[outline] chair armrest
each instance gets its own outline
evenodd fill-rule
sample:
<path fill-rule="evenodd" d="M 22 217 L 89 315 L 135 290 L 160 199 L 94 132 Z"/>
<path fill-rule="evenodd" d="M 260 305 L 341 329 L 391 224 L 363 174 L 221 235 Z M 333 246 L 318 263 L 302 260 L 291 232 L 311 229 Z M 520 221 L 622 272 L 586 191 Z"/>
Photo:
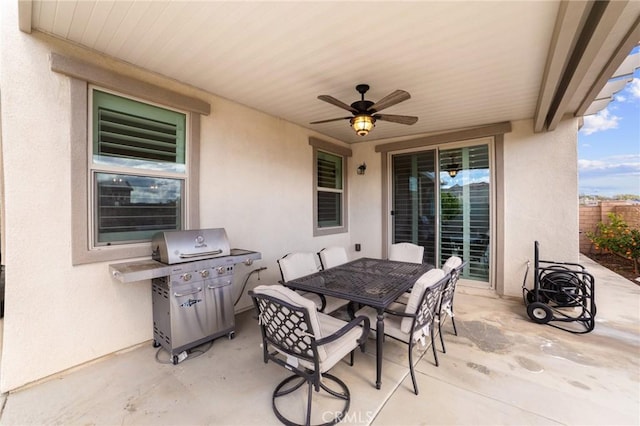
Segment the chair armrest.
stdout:
<path fill-rule="evenodd" d="M 349 331 L 357 326 L 361 323 L 363 323 L 362 332 L 361 336 L 358 340 L 359 345 L 366 340 L 370 329 L 370 321 L 368 317 L 361 315 L 352 320 L 334 333 L 321 339 L 316 340 L 316 344 L 319 346 L 332 342 L 342 337 Z"/>
<path fill-rule="evenodd" d="M 415 317 L 415 314 L 413 313 L 409 313 L 397 311 L 389 309 L 385 309 L 384 312 L 391 315 L 402 317 Z"/>
<path fill-rule="evenodd" d="M 321 301 L 321 307 L 317 309 L 318 311 L 323 312 L 326 306 L 326 299 L 324 295 L 315 292 L 304 290 L 307 293 L 312 293 L 318 295 Z M 279 280 L 278 283 L 288 288 L 290 288 L 283 280 Z M 294 291 L 299 292 L 303 290 L 293 289 Z"/>

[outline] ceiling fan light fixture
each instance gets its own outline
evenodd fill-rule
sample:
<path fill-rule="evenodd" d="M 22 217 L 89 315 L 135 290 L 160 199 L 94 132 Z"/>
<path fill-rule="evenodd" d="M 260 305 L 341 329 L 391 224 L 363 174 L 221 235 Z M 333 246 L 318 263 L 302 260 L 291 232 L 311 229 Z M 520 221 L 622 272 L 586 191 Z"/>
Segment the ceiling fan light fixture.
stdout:
<path fill-rule="evenodd" d="M 365 114 L 359 114 L 352 118 L 350 122 L 352 127 L 358 135 L 363 136 L 367 135 L 371 131 L 375 125 L 375 120 L 372 116 Z"/>

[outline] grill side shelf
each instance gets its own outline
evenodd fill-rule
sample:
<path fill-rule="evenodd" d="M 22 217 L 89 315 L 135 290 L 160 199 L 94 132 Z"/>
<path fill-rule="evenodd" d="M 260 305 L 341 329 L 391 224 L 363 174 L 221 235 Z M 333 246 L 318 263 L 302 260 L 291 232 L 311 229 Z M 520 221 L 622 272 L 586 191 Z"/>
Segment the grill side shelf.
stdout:
<path fill-rule="evenodd" d="M 127 283 L 167 276 L 171 274 L 173 268 L 169 265 L 164 264 L 154 260 L 144 260 L 140 261 L 136 261 L 108 265 L 112 277 L 123 283 Z"/>
<path fill-rule="evenodd" d="M 261 253 L 242 249 L 231 249 L 231 254 L 227 256 L 222 256 L 176 264 L 168 265 L 152 259 L 112 264 L 109 265 L 109 270 L 112 277 L 122 283 L 128 283 L 145 280 L 163 277 L 196 270 L 242 263 L 249 265 L 255 260 L 261 260 Z"/>

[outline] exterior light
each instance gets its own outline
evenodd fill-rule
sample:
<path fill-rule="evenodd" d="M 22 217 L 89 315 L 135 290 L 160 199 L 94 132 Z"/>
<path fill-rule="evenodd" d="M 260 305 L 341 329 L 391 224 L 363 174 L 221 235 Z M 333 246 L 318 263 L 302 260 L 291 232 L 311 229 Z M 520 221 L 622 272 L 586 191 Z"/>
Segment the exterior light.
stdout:
<path fill-rule="evenodd" d="M 367 135 L 372 129 L 375 125 L 375 120 L 372 116 L 365 114 L 359 114 L 352 118 L 350 122 L 352 127 L 358 135 L 363 136 Z"/>
<path fill-rule="evenodd" d="M 366 163 L 363 162 L 362 164 L 357 167 L 357 174 L 360 175 L 364 175 L 366 170 Z"/>

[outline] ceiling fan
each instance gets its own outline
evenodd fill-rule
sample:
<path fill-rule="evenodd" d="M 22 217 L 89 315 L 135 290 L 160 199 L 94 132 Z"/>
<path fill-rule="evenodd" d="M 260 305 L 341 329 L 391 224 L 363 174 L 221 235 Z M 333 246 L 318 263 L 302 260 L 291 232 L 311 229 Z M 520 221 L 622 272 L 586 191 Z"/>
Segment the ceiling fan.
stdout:
<path fill-rule="evenodd" d="M 383 98 L 376 102 L 365 100 L 364 96 L 370 87 L 366 84 L 358 84 L 355 89 L 361 94 L 361 100 L 356 101 L 349 105 L 329 95 L 321 95 L 317 98 L 351 112 L 354 116 L 343 117 L 312 122 L 309 124 L 318 124 L 342 120 L 349 119 L 351 125 L 358 135 L 363 136 L 367 135 L 375 125 L 376 120 L 380 120 L 385 121 L 408 125 L 412 125 L 418 121 L 418 117 L 401 115 L 385 114 L 380 114 L 377 112 L 411 98 L 410 94 L 402 90 L 396 90 Z"/>

